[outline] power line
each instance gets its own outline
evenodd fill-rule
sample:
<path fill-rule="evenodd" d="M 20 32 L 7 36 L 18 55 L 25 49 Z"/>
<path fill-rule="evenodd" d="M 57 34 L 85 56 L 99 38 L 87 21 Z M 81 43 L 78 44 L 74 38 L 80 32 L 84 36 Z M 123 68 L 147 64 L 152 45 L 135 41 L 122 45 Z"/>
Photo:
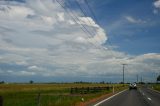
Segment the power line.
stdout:
<path fill-rule="evenodd" d="M 89 4 L 87 0 L 84 0 L 86 5 L 87 5 L 87 6 L 89 10 L 96 22 L 100 25 L 99 22 L 94 13 L 92 10 L 92 9 Z"/>
<path fill-rule="evenodd" d="M 100 26 L 100 24 L 97 18 L 96 17 L 96 16 L 89 4 L 87 0 L 84 0 L 86 5 L 88 8 L 88 9 L 92 15 L 97 24 Z"/>
<path fill-rule="evenodd" d="M 86 0 L 84 0 L 84 1 L 88 8 L 94 19 L 99 26 L 100 26 L 100 21 L 99 23 L 98 19 L 95 14 L 93 10 L 89 4 L 90 3 Z M 111 55 L 112 53 L 114 57 L 114 53 L 111 48 L 108 46 L 108 50 L 109 48 L 111 51 Z M 113 46 L 109 39 L 107 40 L 109 44 L 109 45 Z M 100 37 L 101 37 L 101 36 L 100 35 Z"/>
<path fill-rule="evenodd" d="M 92 33 L 82 24 L 77 22 L 78 19 L 79 21 L 79 19 L 73 12 L 68 9 L 64 8 L 66 7 L 62 5 L 64 4 L 69 7 L 69 6 L 68 2 L 66 2 L 62 4 L 61 3 L 61 2 L 57 1 L 59 0 L 56 0 L 57 2 L 58 3 L 59 3 L 62 8 L 69 14 L 67 15 L 70 15 L 74 22 L 80 25 L 82 27 L 80 27 L 82 30 L 89 38 L 92 37 Z M 106 49 L 102 47 L 95 44 L 94 42 L 90 41 L 89 42 L 91 45 L 92 43 L 94 47 L 98 49 L 99 47 L 99 49 L 104 51 L 105 53 L 106 51 Z M 114 54 L 113 54 L 111 49 L 111 55 L 112 53 L 114 57 Z M 62 0 L 61 0 L 62 2 L 64 1 Z M 69 2 L 70 4 L 70 1 Z M 94 40 L 94 39 L 93 38 L 93 40 Z M 95 42 L 96 42 L 96 41 L 95 40 Z M 103 55 L 102 54 L 102 56 L 103 56 Z"/>
<path fill-rule="evenodd" d="M 82 24 L 79 25 L 82 25 L 85 30 L 86 30 L 88 34 L 86 35 L 90 35 L 87 37 L 91 38 L 90 37 L 92 38 L 94 36 L 93 33 Z M 77 1 L 75 0 L 77 5 L 80 9 L 84 15 L 86 17 L 87 17 L 86 13 L 85 13 Z M 75 16 L 78 21 L 80 19 L 75 15 L 74 15 L 75 14 L 71 11 L 73 15 Z M 71 5 L 71 4 L 70 0 L 67 1 L 69 2 L 66 2 L 66 4 Z M 87 18 L 86 18 L 89 22 L 91 24 L 90 20 Z M 97 48 L 99 46 L 93 43 L 95 45 L 96 45 Z M 94 41 L 98 44 L 96 40 Z M 100 49 L 102 49 L 101 46 Z M 93 30 L 93 32 L 94 32 L 94 31 Z M 93 40 L 94 40 L 94 39 L 93 38 Z"/>
<path fill-rule="evenodd" d="M 87 12 L 85 11 L 77 0 L 75 0 L 76 3 L 79 8 L 85 17 L 89 17 L 87 15 Z M 95 34 L 95 30 L 92 28 L 93 33 L 89 33 L 93 36 L 97 34 L 96 32 Z M 88 20 L 89 24 L 93 24 L 90 22 L 92 21 L 87 18 L 86 19 Z M 102 47 L 99 48 L 105 51 L 106 50 Z M 101 36 L 98 36 L 99 39 L 102 39 Z M 96 43 L 96 40 L 95 41 Z M 97 40 L 97 42 L 98 42 L 98 41 Z"/>
<path fill-rule="evenodd" d="M 88 18 L 87 13 L 84 9 L 83 10 L 80 4 L 77 0 L 75 0 L 75 2 L 84 15 L 86 18 L 87 16 Z M 87 18 L 87 19 L 90 25 L 91 23 L 92 25 L 91 21 Z M 94 32 L 95 30 L 93 29 L 92 31 Z M 94 34 L 96 33 L 92 33 Z"/>
<path fill-rule="evenodd" d="M 86 27 L 82 24 L 77 22 L 77 20 L 79 20 L 75 14 L 74 16 L 74 14 L 71 10 L 71 12 L 67 9 L 57 0 L 56 1 L 58 2 L 56 3 L 60 3 L 59 4 L 68 14 L 69 15 L 70 15 L 74 22 L 81 26 L 80 28 L 81 28 L 84 33 L 87 33 L 85 34 L 90 36 L 91 33 L 90 33 Z M 94 46 L 98 49 L 97 45 L 96 45 L 92 42 L 89 41 L 89 43 L 92 43 L 93 45 Z M 100 51 L 100 53 L 101 53 L 101 52 Z"/>
<path fill-rule="evenodd" d="M 79 20 L 77 16 L 76 15 L 75 16 L 73 12 L 68 9 L 67 9 L 57 0 L 56 0 L 59 5 L 67 12 L 70 17 L 71 15 L 72 20 L 77 24 L 81 26 L 80 29 L 81 27 L 82 31 L 88 35 L 90 36 L 88 36 L 90 39 L 91 35 L 90 37 L 91 34 L 89 30 L 82 24 L 77 22 L 77 20 Z M 98 48 L 97 45 L 96 46 L 93 42 L 89 42 L 93 44 L 93 47 L 94 45 L 97 49 Z M 64 0 L 62 0 L 62 1 L 63 1 Z"/>

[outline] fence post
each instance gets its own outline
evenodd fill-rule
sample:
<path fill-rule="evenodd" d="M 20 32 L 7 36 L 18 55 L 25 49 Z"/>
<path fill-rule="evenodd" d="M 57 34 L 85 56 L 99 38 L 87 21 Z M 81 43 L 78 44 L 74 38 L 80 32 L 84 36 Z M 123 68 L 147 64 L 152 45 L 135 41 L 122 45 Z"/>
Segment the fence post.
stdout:
<path fill-rule="evenodd" d="M 4 97 L 0 96 L 0 106 L 3 106 L 3 98 Z"/>
<path fill-rule="evenodd" d="M 73 93 L 73 89 L 72 87 L 70 93 L 72 94 Z"/>
<path fill-rule="evenodd" d="M 115 92 L 114 85 L 113 86 L 112 93 L 114 93 Z"/>
<path fill-rule="evenodd" d="M 108 91 L 110 89 L 108 85 L 106 88 Z"/>
<path fill-rule="evenodd" d="M 87 88 L 87 92 L 88 94 L 90 90 L 88 86 Z"/>
<path fill-rule="evenodd" d="M 76 86 L 75 88 L 75 92 L 77 93 L 78 92 L 78 88 Z"/>
<path fill-rule="evenodd" d="M 37 106 L 40 106 L 40 97 L 41 95 L 39 91 L 37 98 Z"/>

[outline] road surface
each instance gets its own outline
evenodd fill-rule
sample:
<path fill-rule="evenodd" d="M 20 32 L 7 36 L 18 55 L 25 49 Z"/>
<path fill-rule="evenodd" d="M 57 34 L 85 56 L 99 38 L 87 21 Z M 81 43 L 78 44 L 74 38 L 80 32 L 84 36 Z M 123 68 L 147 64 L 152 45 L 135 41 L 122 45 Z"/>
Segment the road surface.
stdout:
<path fill-rule="evenodd" d="M 98 102 L 99 103 L 100 103 L 101 104 L 96 104 L 93 106 L 160 106 L 160 93 L 156 92 L 146 88 L 140 88 L 137 90 L 127 90 L 115 96 L 114 97 L 107 100 L 105 100 Z M 103 102 L 101 103 L 99 102 L 101 102 Z"/>

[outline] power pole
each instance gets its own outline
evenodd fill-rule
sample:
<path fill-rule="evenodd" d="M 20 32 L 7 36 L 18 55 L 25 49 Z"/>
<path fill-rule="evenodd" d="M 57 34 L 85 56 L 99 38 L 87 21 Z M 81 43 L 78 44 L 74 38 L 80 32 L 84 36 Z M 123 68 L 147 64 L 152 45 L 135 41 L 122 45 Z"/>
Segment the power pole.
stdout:
<path fill-rule="evenodd" d="M 137 84 L 138 82 L 138 73 L 137 75 Z"/>
<path fill-rule="evenodd" d="M 142 77 L 141 75 L 141 77 L 141 85 L 143 80 Z"/>
<path fill-rule="evenodd" d="M 122 64 L 123 66 L 123 86 L 124 84 L 124 75 L 125 65 L 128 65 L 126 64 Z"/>

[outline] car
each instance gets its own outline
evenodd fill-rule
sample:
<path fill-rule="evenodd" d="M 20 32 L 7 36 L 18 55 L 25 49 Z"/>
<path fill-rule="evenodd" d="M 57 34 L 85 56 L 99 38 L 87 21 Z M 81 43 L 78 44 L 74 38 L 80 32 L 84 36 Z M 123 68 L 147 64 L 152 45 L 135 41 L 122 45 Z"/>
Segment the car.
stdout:
<path fill-rule="evenodd" d="M 130 83 L 129 88 L 129 90 L 134 89 L 135 89 L 136 91 L 137 87 L 136 83 Z"/>

